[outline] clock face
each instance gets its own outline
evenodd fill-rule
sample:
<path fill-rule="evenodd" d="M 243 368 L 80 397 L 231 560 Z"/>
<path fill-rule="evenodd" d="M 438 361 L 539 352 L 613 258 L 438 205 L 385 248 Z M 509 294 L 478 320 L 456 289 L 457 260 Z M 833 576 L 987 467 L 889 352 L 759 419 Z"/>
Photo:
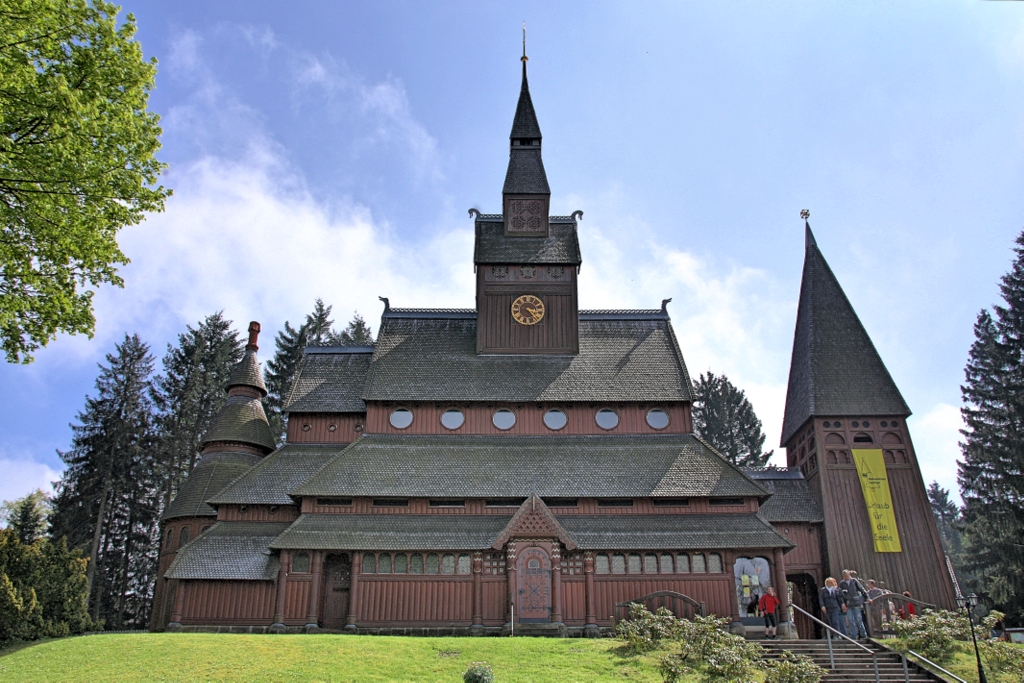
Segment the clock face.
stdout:
<path fill-rule="evenodd" d="M 522 295 L 514 300 L 511 307 L 511 312 L 515 321 L 523 325 L 532 325 L 536 324 L 542 320 L 545 314 L 545 308 L 544 304 L 537 296 L 531 295 Z"/>

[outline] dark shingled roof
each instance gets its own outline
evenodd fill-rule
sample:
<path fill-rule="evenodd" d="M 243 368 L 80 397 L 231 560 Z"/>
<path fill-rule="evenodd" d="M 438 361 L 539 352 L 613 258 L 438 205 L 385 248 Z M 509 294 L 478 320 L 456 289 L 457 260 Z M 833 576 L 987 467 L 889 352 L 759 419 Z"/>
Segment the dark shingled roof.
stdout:
<path fill-rule="evenodd" d="M 542 138 L 541 132 L 529 91 L 526 63 L 523 61 L 521 90 L 509 139 L 536 138 Z"/>
<path fill-rule="evenodd" d="M 261 367 L 255 351 L 251 349 L 246 349 L 242 359 L 234 368 L 229 378 L 226 388 L 234 386 L 247 386 L 255 388 L 261 391 L 264 396 L 268 393 L 263 379 Z"/>
<path fill-rule="evenodd" d="M 817 523 L 823 521 L 823 514 L 814 497 L 807 482 L 798 468 L 782 468 L 752 469 L 748 468 L 743 470 L 753 479 L 772 492 L 772 496 L 760 506 L 759 515 L 769 522 L 802 522 Z"/>
<path fill-rule="evenodd" d="M 202 440 L 201 445 L 213 442 L 239 442 L 257 446 L 270 453 L 277 445 L 270 428 L 260 399 L 239 395 L 228 397 L 224 406 L 215 418 L 211 427 Z"/>
<path fill-rule="evenodd" d="M 362 398 L 366 377 L 373 354 L 360 347 L 353 347 L 354 351 L 344 347 L 333 347 L 328 349 L 307 349 L 296 373 L 284 410 L 288 412 L 366 412 L 366 406 Z"/>
<path fill-rule="evenodd" d="M 549 220 L 549 231 L 546 237 L 531 237 L 525 236 L 505 237 L 504 232 L 504 225 L 500 216 L 497 221 L 478 218 L 475 224 L 476 230 L 474 253 L 474 263 L 478 265 L 487 264 L 551 264 L 571 266 L 579 266 L 582 262 L 577 233 L 577 226 L 574 220 L 564 221 Z"/>
<path fill-rule="evenodd" d="M 551 194 L 543 163 L 540 147 L 531 149 L 527 148 L 512 148 L 510 152 L 510 159 L 503 187 L 503 194 Z"/>
<path fill-rule="evenodd" d="M 268 544 L 288 527 L 288 523 L 236 522 L 219 522 L 210 529 L 181 548 L 165 575 L 169 579 L 208 580 L 275 580 L 279 567 L 279 558 L 268 550 Z"/>
<path fill-rule="evenodd" d="M 783 447 L 804 423 L 813 416 L 910 415 L 910 411 L 844 292 L 819 250 L 808 225 L 806 229 L 806 251 L 795 332 L 781 443 Z"/>
<path fill-rule="evenodd" d="M 481 549 L 490 547 L 509 521 L 510 517 L 502 515 L 417 515 L 397 514 L 393 515 L 373 514 L 366 515 L 346 514 L 342 515 L 304 514 L 269 545 L 275 549 L 435 550 Z"/>
<path fill-rule="evenodd" d="M 365 400 L 397 401 L 438 400 L 468 401 L 477 400 L 519 401 L 686 401 L 692 398 L 692 383 L 668 319 L 579 320 L 580 353 L 575 356 L 525 355 L 521 356 L 481 355 L 476 354 L 476 319 L 402 318 L 384 316 L 364 393 Z"/>
<path fill-rule="evenodd" d="M 690 550 L 723 549 L 788 548 L 795 546 L 755 514 L 683 514 L 679 515 L 565 515 L 557 519 L 580 548 L 595 550 L 634 549 L 683 549 Z"/>
<path fill-rule="evenodd" d="M 261 458 L 255 454 L 234 452 L 211 452 L 205 454 L 195 466 L 162 517 L 162 521 L 182 517 L 215 517 L 217 512 L 205 502 L 239 476 L 243 474 L 259 462 Z"/>
<path fill-rule="evenodd" d="M 340 452 L 328 464 L 290 492 L 295 496 L 464 497 L 520 497 L 535 493 L 547 497 L 593 497 L 768 496 L 768 492 L 690 433 L 676 435 L 578 436 L 365 435 Z M 295 460 L 302 460 L 306 450 L 319 453 L 309 446 L 288 446 L 295 451 Z"/>
<path fill-rule="evenodd" d="M 341 445 L 330 446 L 285 444 L 282 448 L 263 459 L 260 463 L 238 478 L 210 499 L 210 504 L 253 504 L 282 505 L 295 504 L 287 493 L 307 479 L 332 457 L 345 447 Z"/>

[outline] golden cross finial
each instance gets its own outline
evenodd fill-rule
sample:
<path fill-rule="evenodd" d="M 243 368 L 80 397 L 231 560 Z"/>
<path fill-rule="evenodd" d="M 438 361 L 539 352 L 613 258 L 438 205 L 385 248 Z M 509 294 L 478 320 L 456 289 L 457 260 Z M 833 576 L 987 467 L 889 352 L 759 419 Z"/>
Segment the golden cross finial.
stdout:
<path fill-rule="evenodd" d="M 523 54 L 521 60 L 525 63 L 528 59 L 526 52 L 526 25 L 524 20 L 523 25 Z"/>
<path fill-rule="evenodd" d="M 806 221 L 809 219 L 810 214 L 809 210 L 805 209 L 802 209 L 800 213 L 800 217 Z"/>

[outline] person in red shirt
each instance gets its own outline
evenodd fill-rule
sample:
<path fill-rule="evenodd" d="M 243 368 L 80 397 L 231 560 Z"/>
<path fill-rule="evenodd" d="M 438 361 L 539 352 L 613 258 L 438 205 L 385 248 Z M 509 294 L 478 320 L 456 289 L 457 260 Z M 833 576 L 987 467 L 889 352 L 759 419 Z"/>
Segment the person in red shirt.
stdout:
<path fill-rule="evenodd" d="M 899 609 L 898 614 L 901 619 L 912 619 L 915 615 L 915 608 L 914 604 L 910 602 L 906 602 L 903 607 Z M 909 591 L 905 591 L 902 595 L 908 598 L 913 597 Z"/>
<path fill-rule="evenodd" d="M 776 595 L 773 587 L 768 587 L 766 593 L 761 596 L 758 606 L 764 616 L 765 624 L 765 639 L 775 639 L 777 634 L 777 624 L 776 611 L 780 605 L 780 601 Z"/>

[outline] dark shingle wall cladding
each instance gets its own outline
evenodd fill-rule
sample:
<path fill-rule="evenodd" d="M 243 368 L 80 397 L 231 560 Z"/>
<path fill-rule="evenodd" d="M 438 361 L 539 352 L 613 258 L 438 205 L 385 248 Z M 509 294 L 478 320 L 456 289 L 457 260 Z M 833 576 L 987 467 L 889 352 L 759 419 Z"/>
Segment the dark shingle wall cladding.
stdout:
<path fill-rule="evenodd" d="M 812 416 L 886 415 L 908 416 L 910 411 L 844 292 L 815 243 L 808 229 L 808 243 L 805 257 L 781 444 L 785 445 L 799 428 Z"/>
<path fill-rule="evenodd" d="M 349 549 L 372 550 L 471 550 L 490 547 L 509 521 L 507 516 L 426 515 L 327 515 L 307 514 L 302 516 L 269 545 L 275 549 Z"/>
<path fill-rule="evenodd" d="M 579 266 L 582 261 L 575 222 L 550 222 L 549 227 L 549 235 L 545 237 L 526 237 L 522 236 L 506 237 L 504 233 L 504 224 L 499 215 L 498 221 L 478 219 L 476 223 L 476 235 L 474 253 L 474 264 L 531 264 L 538 265 L 549 264 L 571 266 Z"/>
<path fill-rule="evenodd" d="M 295 503 L 288 495 L 289 491 L 299 486 L 332 457 L 336 455 L 342 450 L 344 446 L 286 445 L 265 458 L 261 462 L 234 481 L 212 498 L 210 502 L 217 504 L 247 504 L 290 505 Z"/>
<path fill-rule="evenodd" d="M 364 394 L 366 400 L 393 401 L 399 400 L 592 401 L 670 401 L 691 400 L 691 382 L 668 320 L 580 320 L 580 353 L 575 356 L 509 356 L 476 354 L 476 319 L 432 319 L 384 318 Z"/>
<path fill-rule="evenodd" d="M 814 498 L 807 481 L 801 478 L 776 480 L 768 479 L 758 479 L 758 482 L 772 492 L 772 496 L 760 506 L 759 515 L 769 522 L 804 522 L 815 523 L 823 521 L 823 513 Z"/>
<path fill-rule="evenodd" d="M 372 357 L 371 353 L 349 353 L 339 349 L 339 353 L 308 353 L 303 357 L 285 407 L 286 412 L 366 412 L 366 405 L 362 398 L 366 377 Z"/>
<path fill-rule="evenodd" d="M 244 396 L 229 396 L 223 408 L 214 420 L 213 424 L 202 440 L 203 444 L 221 441 L 246 443 L 261 447 L 269 451 L 276 447 L 276 442 L 270 428 L 260 399 Z"/>
<path fill-rule="evenodd" d="M 233 452 L 215 452 L 204 455 L 193 469 L 164 514 L 162 520 L 168 520 L 181 517 L 215 517 L 217 512 L 205 502 L 238 477 L 246 472 L 260 461 L 260 457 L 252 454 Z"/>
<path fill-rule="evenodd" d="M 742 514 L 684 514 L 680 515 L 631 515 L 563 516 L 558 518 L 564 529 L 580 548 L 594 550 L 631 549 L 684 549 L 691 550 L 714 549 L 789 548 L 794 545 L 756 515 Z"/>
<path fill-rule="evenodd" d="M 290 525 L 286 523 L 219 522 L 179 550 L 178 554 L 165 575 L 168 579 L 211 580 L 273 580 L 278 573 L 279 561 L 277 555 L 269 552 L 268 547 L 272 540 L 283 532 Z"/>
<path fill-rule="evenodd" d="M 266 393 L 266 389 L 257 355 L 254 351 L 246 350 L 242 360 L 236 365 L 231 374 L 227 386 L 251 386 L 259 389 Z"/>
<path fill-rule="evenodd" d="M 335 458 L 300 485 L 280 491 L 298 496 L 495 497 L 522 497 L 535 493 L 545 497 L 765 496 L 768 492 L 692 435 L 614 436 L 573 436 L 557 437 L 365 435 L 345 449 L 335 447 Z M 274 458 L 286 453 L 289 461 L 302 462 L 308 453 L 321 455 L 327 447 L 295 446 L 285 446 Z"/>

